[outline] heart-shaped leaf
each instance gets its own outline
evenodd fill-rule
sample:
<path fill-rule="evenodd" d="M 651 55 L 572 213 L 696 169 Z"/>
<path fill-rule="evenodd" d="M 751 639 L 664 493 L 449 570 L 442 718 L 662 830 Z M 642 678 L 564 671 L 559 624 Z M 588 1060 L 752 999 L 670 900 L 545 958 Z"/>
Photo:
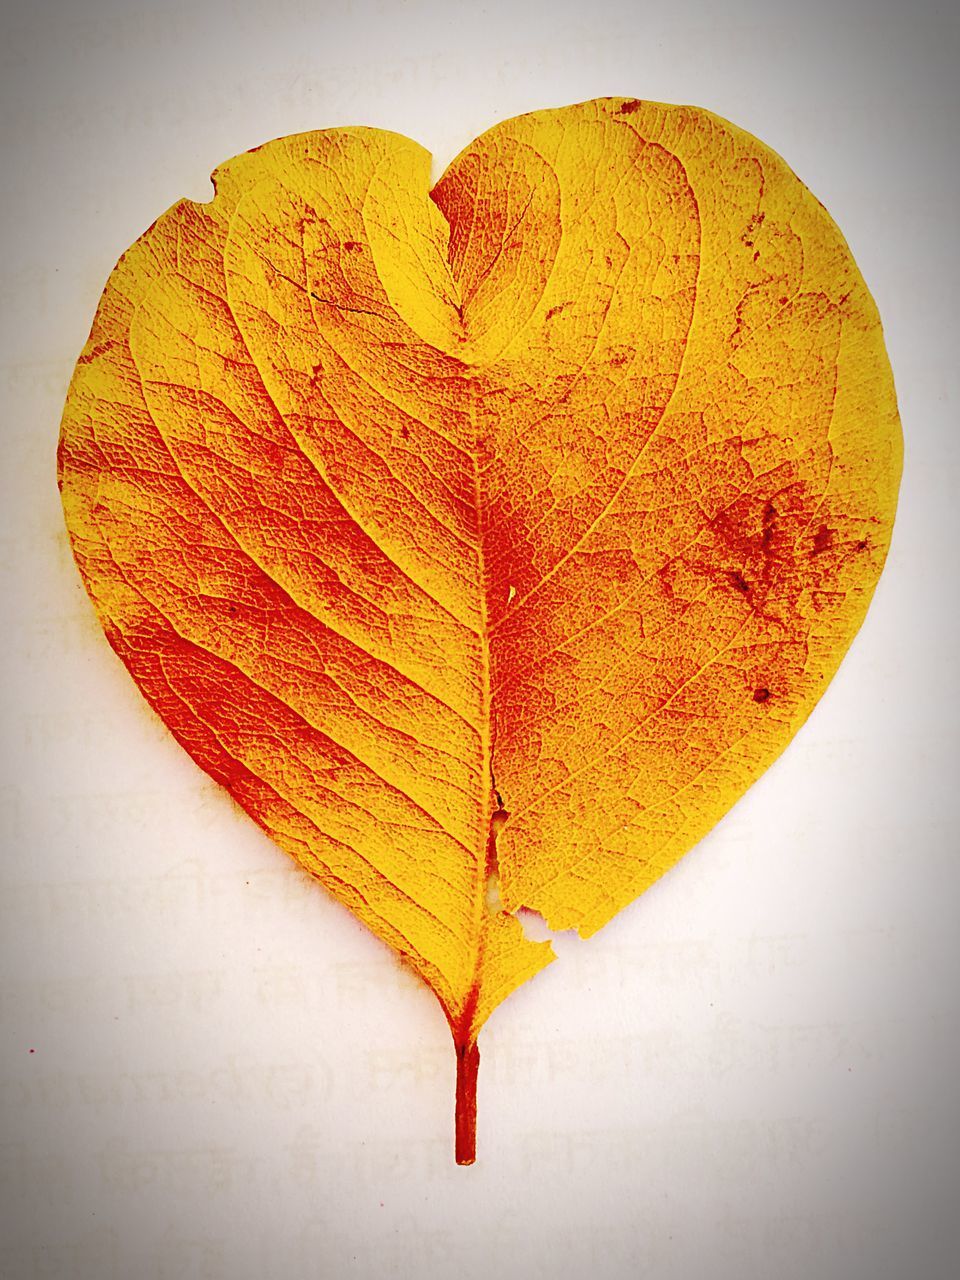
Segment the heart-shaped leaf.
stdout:
<path fill-rule="evenodd" d="M 120 260 L 107 286 L 68 395 L 60 448 L 61 487 L 75 556 L 109 639 L 149 702 L 189 753 L 289 853 L 413 967 L 437 994 L 452 1029 L 458 1057 L 457 1159 L 473 1160 L 478 1031 L 495 1006 L 552 958 L 550 944 L 528 941 L 513 912 L 533 908 L 553 927 L 591 935 L 702 837 L 783 749 L 815 705 L 863 618 L 889 543 L 900 470 L 900 425 L 877 313 L 842 237 L 823 208 L 773 152 L 707 112 L 612 98 L 508 120 L 469 146 L 430 191 L 428 152 L 400 135 L 362 128 L 287 137 L 228 162 L 215 173 L 216 199 L 172 207 Z"/>

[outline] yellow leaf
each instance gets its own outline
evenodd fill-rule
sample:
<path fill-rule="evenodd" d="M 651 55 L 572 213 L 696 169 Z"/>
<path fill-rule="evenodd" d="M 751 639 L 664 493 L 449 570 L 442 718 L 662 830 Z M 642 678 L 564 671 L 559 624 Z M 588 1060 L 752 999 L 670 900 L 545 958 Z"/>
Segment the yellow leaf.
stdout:
<path fill-rule="evenodd" d="M 107 285 L 68 395 L 60 447 L 61 489 L 76 559 L 109 639 L 147 699 L 185 748 L 277 842 L 414 968 L 436 993 L 452 1029 L 458 1060 L 457 1159 L 473 1160 L 478 1031 L 495 1006 L 552 958 L 551 944 L 528 941 L 513 912 L 536 909 L 553 928 L 593 934 L 704 835 L 783 749 L 811 711 L 860 624 L 887 553 L 902 454 L 894 390 L 875 307 L 836 225 L 778 156 L 749 135 L 702 110 L 607 99 L 508 120 L 467 147 L 430 191 L 428 152 L 397 134 L 358 128 L 285 137 L 217 169 L 214 201 L 174 205 L 121 259 Z"/>

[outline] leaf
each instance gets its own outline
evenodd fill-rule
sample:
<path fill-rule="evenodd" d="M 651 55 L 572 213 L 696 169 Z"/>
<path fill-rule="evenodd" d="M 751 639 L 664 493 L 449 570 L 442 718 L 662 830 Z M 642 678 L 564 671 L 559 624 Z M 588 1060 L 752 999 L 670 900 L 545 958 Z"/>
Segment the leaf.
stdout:
<path fill-rule="evenodd" d="M 902 463 L 896 401 L 877 314 L 844 240 L 823 208 L 772 151 L 705 111 L 611 98 L 508 120 L 472 143 L 429 191 L 429 153 L 397 134 L 362 128 L 313 132 L 272 142 L 217 169 L 211 203 L 177 203 L 122 257 L 108 283 L 66 401 L 59 458 L 64 506 L 77 562 L 111 644 L 178 741 L 278 843 L 407 962 L 436 993 L 452 1029 L 458 1060 L 457 1159 L 473 1160 L 478 1031 L 496 1005 L 553 958 L 550 944 L 528 941 L 513 912 L 536 909 L 552 927 L 591 935 L 696 844 L 784 748 L 820 697 L 862 620 L 888 548 Z"/>

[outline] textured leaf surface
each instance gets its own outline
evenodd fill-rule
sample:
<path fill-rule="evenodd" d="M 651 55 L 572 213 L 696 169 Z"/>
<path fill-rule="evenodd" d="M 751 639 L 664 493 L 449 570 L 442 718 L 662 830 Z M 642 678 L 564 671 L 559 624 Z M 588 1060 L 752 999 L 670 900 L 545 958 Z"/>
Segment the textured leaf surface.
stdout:
<path fill-rule="evenodd" d="M 190 754 L 284 848 L 411 965 L 436 992 L 453 1029 L 461 1070 L 462 1158 L 469 1158 L 476 1034 L 493 1007 L 552 958 L 549 944 L 529 942 L 511 912 L 535 908 L 552 927 L 592 934 L 692 847 L 782 750 L 816 703 L 861 622 L 887 551 L 901 466 L 895 395 L 875 308 L 836 225 L 782 161 L 754 138 L 703 111 L 612 99 L 511 119 L 471 144 L 430 191 L 428 152 L 400 135 L 362 128 L 287 137 L 231 161 L 215 173 L 215 200 L 175 205 L 124 256 L 110 278 L 68 396 L 59 449 L 63 498 L 76 559 L 110 641 L 148 700 Z"/>

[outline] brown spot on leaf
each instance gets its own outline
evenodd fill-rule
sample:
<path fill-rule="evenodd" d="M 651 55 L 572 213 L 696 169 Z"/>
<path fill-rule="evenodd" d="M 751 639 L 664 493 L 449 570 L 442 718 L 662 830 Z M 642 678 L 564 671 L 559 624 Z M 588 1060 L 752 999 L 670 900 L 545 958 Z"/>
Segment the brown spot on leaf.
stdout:
<path fill-rule="evenodd" d="M 762 225 L 766 215 L 762 212 L 758 212 L 751 217 L 744 230 L 741 236 L 741 240 L 744 245 L 751 248 L 754 246 L 756 233 Z"/>
<path fill-rule="evenodd" d="M 761 538 L 761 543 L 764 553 L 768 553 L 774 533 L 774 526 L 778 513 L 777 509 L 772 500 L 768 500 L 765 506 L 762 519 L 763 523 Z"/>
<path fill-rule="evenodd" d="M 814 553 L 819 553 L 827 549 L 832 545 L 833 539 L 833 531 L 824 524 L 821 524 L 814 536 L 813 543 Z"/>

